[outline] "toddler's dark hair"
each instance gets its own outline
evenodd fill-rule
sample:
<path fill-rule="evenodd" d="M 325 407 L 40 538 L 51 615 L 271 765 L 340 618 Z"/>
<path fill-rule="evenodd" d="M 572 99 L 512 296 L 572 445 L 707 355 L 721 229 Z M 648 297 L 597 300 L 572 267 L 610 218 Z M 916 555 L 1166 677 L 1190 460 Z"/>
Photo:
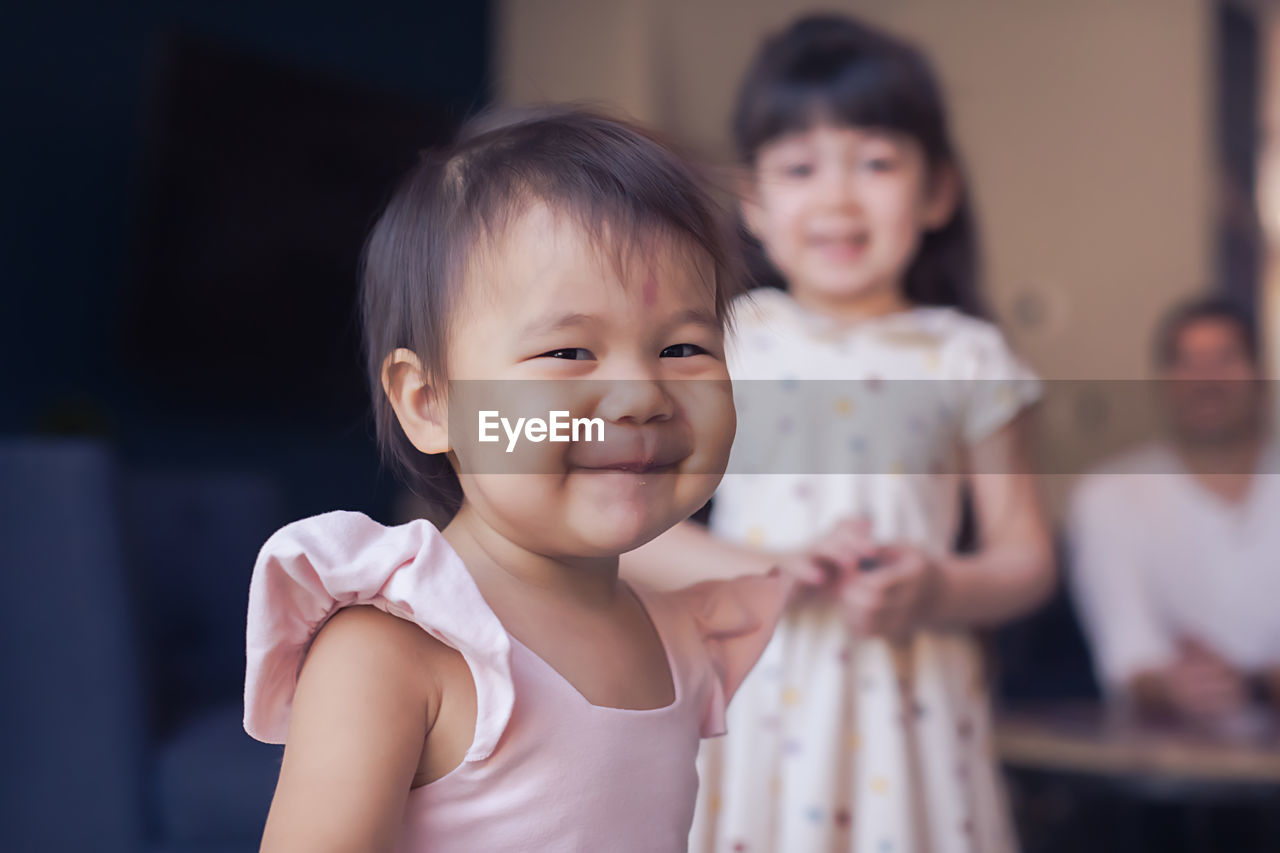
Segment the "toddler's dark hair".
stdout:
<path fill-rule="evenodd" d="M 431 386 L 443 391 L 448 379 L 447 355 L 452 311 L 476 250 L 487 248 L 529 207 L 539 202 L 573 218 L 596 243 L 627 253 L 643 235 L 660 234 L 710 256 L 715 266 L 714 294 L 716 315 L 726 322 L 730 304 L 743 285 L 721 214 L 694 169 L 656 138 L 632 124 L 577 108 L 539 108 L 479 117 L 466 127 L 451 150 L 424 154 L 397 187 L 367 240 L 362 263 L 361 302 L 368 379 L 371 390 L 378 443 L 385 459 L 404 476 L 409 487 L 451 514 L 461 502 L 461 490 L 446 457 L 421 454 L 407 439 L 382 388 L 382 362 L 395 348 L 406 347 L 418 355 Z"/>
<path fill-rule="evenodd" d="M 914 46 L 850 18 L 838 15 L 813 15 L 798 19 L 789 27 L 765 40 L 742 82 L 732 120 L 733 135 L 739 158 L 752 166 L 761 147 L 779 137 L 827 122 L 840 126 L 881 129 L 908 135 L 920 144 L 931 172 L 948 167 L 962 173 L 950 139 L 941 89 L 926 59 Z M 976 225 L 961 181 L 961 198 L 949 223 L 926 234 L 904 278 L 904 296 L 914 304 L 952 306 L 978 316 L 984 313 L 978 289 L 978 245 Z M 753 241 L 748 244 L 753 270 L 766 283 L 781 287 L 784 283 Z"/>

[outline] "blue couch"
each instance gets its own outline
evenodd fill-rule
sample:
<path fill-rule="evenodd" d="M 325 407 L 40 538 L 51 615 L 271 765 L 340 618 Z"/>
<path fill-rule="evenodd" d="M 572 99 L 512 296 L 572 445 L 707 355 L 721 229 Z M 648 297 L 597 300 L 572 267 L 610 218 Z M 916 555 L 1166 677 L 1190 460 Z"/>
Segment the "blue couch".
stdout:
<path fill-rule="evenodd" d="M 192 851 L 233 853 L 256 850 L 279 766 L 281 749 L 252 741 L 241 729 L 244 619 L 248 579 L 257 548 L 280 522 L 278 493 L 269 478 L 223 471 L 148 474 L 126 471 L 103 444 L 70 440 L 9 440 L 0 442 L 0 531 L 9 614 L 3 621 L 3 680 L 6 698 L 0 705 L 0 751 L 5 757 L 5 786 L 0 801 L 0 848 L 9 851 Z"/>

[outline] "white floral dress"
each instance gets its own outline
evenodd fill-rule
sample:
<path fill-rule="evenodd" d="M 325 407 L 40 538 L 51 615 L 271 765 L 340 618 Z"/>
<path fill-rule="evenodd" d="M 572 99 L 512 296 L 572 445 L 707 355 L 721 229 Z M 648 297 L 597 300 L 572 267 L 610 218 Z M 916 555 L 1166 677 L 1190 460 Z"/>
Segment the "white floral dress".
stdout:
<path fill-rule="evenodd" d="M 920 632 L 902 645 L 852 636 L 832 604 L 822 600 L 794 604 L 729 709 L 727 737 L 704 743 L 699 763 L 702 784 L 689 850 L 734 853 L 836 851 L 863 853 L 1002 853 L 1016 849 L 991 743 L 989 700 L 978 645 L 967 632 Z M 802 547 L 848 516 L 865 516 L 879 541 L 908 541 L 939 555 L 953 547 L 960 514 L 960 470 L 965 448 L 997 430 L 1040 394 L 1034 375 L 1013 356 L 996 327 L 948 308 L 918 308 L 843 328 L 802 308 L 782 291 L 757 290 L 740 305 L 728 354 L 740 419 L 730 470 L 716 496 L 710 527 L 722 538 L 768 548 Z"/>

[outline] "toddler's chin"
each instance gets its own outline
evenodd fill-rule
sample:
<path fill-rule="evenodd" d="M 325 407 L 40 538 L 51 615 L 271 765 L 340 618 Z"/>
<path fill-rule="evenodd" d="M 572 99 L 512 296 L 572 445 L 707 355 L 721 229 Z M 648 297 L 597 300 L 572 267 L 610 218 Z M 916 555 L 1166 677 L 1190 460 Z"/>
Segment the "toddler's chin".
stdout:
<path fill-rule="evenodd" d="M 582 522 L 576 525 L 579 539 L 593 556 L 617 556 L 640 547 L 660 535 L 680 520 L 668 508 L 624 511 L 617 507 L 600 509 L 596 512 L 584 515 Z"/>

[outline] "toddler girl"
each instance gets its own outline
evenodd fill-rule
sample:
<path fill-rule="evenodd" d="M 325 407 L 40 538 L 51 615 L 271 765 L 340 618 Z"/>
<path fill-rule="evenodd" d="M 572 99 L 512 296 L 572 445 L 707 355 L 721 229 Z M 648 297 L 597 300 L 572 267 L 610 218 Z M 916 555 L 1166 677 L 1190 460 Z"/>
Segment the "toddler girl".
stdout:
<path fill-rule="evenodd" d="M 686 518 L 707 500 L 724 469 L 736 422 L 723 349 L 723 327 L 736 282 L 707 197 L 683 162 L 646 135 L 620 122 L 569 111 L 539 114 L 476 134 L 443 156 L 424 159 L 402 182 L 369 238 L 363 274 L 363 315 L 379 440 L 419 488 L 431 488 L 457 510 L 442 531 L 421 520 L 389 529 L 357 513 L 335 512 L 291 524 L 264 544 L 250 594 L 245 727 L 257 739 L 287 745 L 263 840 L 263 850 L 675 850 L 684 848 L 694 806 L 698 739 L 722 731 L 724 706 L 766 642 L 790 585 L 780 573 L 731 585 L 707 583 L 675 595 L 651 594 L 618 581 L 618 557 Z M 535 404 L 589 424 L 576 441 L 552 441 L 530 426 L 494 444 L 478 428 L 486 416 L 516 422 Z"/>

